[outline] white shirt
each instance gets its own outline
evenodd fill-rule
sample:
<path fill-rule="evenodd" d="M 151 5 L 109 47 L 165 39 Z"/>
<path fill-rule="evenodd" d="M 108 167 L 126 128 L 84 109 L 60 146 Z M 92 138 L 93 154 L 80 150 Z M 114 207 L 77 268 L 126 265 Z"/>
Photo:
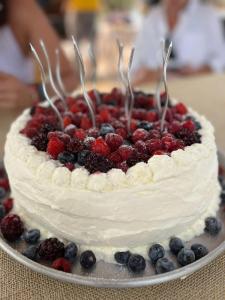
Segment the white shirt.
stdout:
<path fill-rule="evenodd" d="M 188 65 L 196 69 L 204 65 L 210 66 L 214 71 L 219 72 L 223 71 L 225 67 L 225 46 L 222 25 L 216 12 L 211 5 L 204 4 L 197 0 L 189 0 L 187 6 L 181 14 L 178 23 L 173 31 L 170 35 L 176 57 L 173 62 L 174 66 L 178 68 Z M 143 27 L 138 36 L 136 42 L 136 49 L 133 64 L 133 72 L 143 67 L 155 70 L 160 67 L 162 63 L 160 44 L 161 39 L 164 38 L 168 35 L 169 31 L 164 12 L 163 6 L 159 5 L 151 10 L 144 22 Z"/>

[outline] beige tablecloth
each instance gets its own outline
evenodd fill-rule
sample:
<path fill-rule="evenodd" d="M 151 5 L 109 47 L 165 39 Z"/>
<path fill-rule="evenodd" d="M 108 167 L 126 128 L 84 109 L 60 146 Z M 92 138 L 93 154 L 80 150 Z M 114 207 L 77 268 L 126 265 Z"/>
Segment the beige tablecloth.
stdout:
<path fill-rule="evenodd" d="M 59 282 L 36 273 L 19 264 L 13 260 L 6 254 L 0 251 L 0 299 L 14 299 L 18 300 L 43 299 L 52 299 L 56 300 L 69 299 L 77 299 L 81 300 L 86 299 L 127 299 L 131 300 L 148 299 L 156 300 L 167 299 L 171 300 L 194 299 L 214 299 L 216 300 L 225 299 L 225 254 L 215 260 L 209 265 L 194 274 L 183 280 L 178 280 L 157 286 L 132 289 L 122 289 L 118 290 L 112 289 L 102 289 L 92 288 Z M 208 117 L 214 125 L 216 130 L 216 137 L 218 145 L 221 150 L 225 150 L 225 76 L 209 76 L 193 79 L 177 80 L 170 83 L 170 88 L 171 94 L 180 99 L 200 112 Z M 10 123 L 19 111 L 14 111 L 0 110 L 0 145 L 3 145 L 6 133 Z M 0 154 L 3 154 L 2 146 Z"/>

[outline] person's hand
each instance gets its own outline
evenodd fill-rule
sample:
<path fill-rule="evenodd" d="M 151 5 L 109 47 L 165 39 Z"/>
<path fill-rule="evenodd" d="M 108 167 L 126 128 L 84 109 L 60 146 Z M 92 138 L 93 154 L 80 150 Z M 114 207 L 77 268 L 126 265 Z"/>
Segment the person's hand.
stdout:
<path fill-rule="evenodd" d="M 4 73 L 0 72 L 0 107 L 11 107 L 26 106 L 31 104 L 34 99 L 38 97 L 38 96 L 35 90 L 22 82 L 15 77 L 11 75 Z"/>

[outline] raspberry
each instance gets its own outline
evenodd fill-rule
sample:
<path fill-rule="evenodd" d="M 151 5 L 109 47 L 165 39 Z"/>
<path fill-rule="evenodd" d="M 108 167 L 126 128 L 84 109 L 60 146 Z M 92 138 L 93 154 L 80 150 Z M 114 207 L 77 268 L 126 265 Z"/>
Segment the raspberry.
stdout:
<path fill-rule="evenodd" d="M 51 266 L 53 268 L 57 270 L 69 273 L 71 273 L 72 266 L 70 261 L 69 263 L 69 260 L 68 260 L 64 258 L 56 258 L 58 259 L 54 260 Z"/>
<path fill-rule="evenodd" d="M 134 109 L 132 112 L 132 118 L 139 120 L 145 120 L 146 116 L 146 110 L 144 109 Z"/>
<path fill-rule="evenodd" d="M 92 125 L 91 121 L 87 116 L 83 116 L 81 120 L 81 122 L 80 127 L 85 130 L 86 130 L 92 127 Z"/>
<path fill-rule="evenodd" d="M 5 209 L 6 213 L 9 213 L 13 206 L 13 199 L 12 198 L 8 198 L 2 201 L 4 202 L 2 203 Z"/>
<path fill-rule="evenodd" d="M 162 143 L 160 139 L 153 139 L 146 141 L 146 146 L 150 154 L 152 154 L 156 151 L 158 150 L 162 150 Z"/>
<path fill-rule="evenodd" d="M 185 144 L 185 146 L 189 146 L 195 143 L 201 143 L 201 136 L 196 132 L 192 132 L 189 130 L 185 128 L 182 128 L 180 131 L 175 134 L 175 136 L 179 139 L 183 140 L 183 141 Z"/>
<path fill-rule="evenodd" d="M 161 138 L 161 134 L 159 130 L 153 129 L 149 131 L 149 139 L 160 139 Z"/>
<path fill-rule="evenodd" d="M 112 133 L 108 133 L 105 137 L 105 140 L 108 145 L 112 151 L 114 151 L 120 147 L 123 143 L 123 139 L 120 135 Z"/>
<path fill-rule="evenodd" d="M 119 163 L 123 161 L 123 160 L 120 155 L 118 151 L 116 151 L 112 153 L 108 156 L 108 159 L 114 163 Z"/>
<path fill-rule="evenodd" d="M 17 240 L 22 234 L 24 230 L 24 226 L 22 221 L 21 221 L 20 217 L 14 214 L 10 214 L 5 217 L 2 220 L 0 225 L 2 233 L 5 239 L 12 242 L 13 241 Z"/>
<path fill-rule="evenodd" d="M 155 155 L 163 155 L 167 154 L 165 151 L 161 150 L 157 150 L 152 154 Z"/>
<path fill-rule="evenodd" d="M 48 143 L 48 139 L 46 135 L 47 134 L 39 133 L 33 137 L 31 141 L 31 145 L 35 146 L 37 150 L 42 151 L 46 151 Z"/>
<path fill-rule="evenodd" d="M 126 161 L 122 161 L 124 162 L 119 163 L 116 165 L 118 169 L 120 169 L 125 173 L 126 173 L 128 169 L 128 165 L 127 165 Z"/>
<path fill-rule="evenodd" d="M 104 156 L 107 156 L 110 152 L 109 146 L 107 144 L 102 137 L 97 138 L 94 142 L 93 140 L 93 143 L 91 145 L 91 150 L 95 153 L 100 154 Z"/>
<path fill-rule="evenodd" d="M 77 138 L 73 138 L 67 145 L 66 147 L 67 151 L 74 153 L 77 153 L 83 150 L 84 146 L 82 142 L 82 141 Z"/>
<path fill-rule="evenodd" d="M 24 128 L 20 133 L 21 133 L 28 137 L 29 138 L 33 138 L 36 134 L 37 136 L 38 132 L 37 128 L 33 127 L 26 127 L 28 128 Z"/>
<path fill-rule="evenodd" d="M 9 191 L 10 187 L 8 178 L 0 178 L 0 187 L 1 187 L 5 189 L 5 191 Z"/>
<path fill-rule="evenodd" d="M 85 163 L 85 167 L 90 173 L 94 173 L 98 171 L 101 172 L 105 173 L 109 171 L 109 170 L 113 168 L 113 162 L 112 162 L 108 159 L 98 154 L 94 153 L 90 153 L 87 157 Z"/>
<path fill-rule="evenodd" d="M 69 116 L 65 116 L 63 119 L 64 128 L 66 128 L 68 126 L 73 123 L 72 118 Z"/>
<path fill-rule="evenodd" d="M 158 120 L 158 115 L 156 111 L 151 111 L 147 112 L 145 120 L 150 122 L 154 122 Z"/>
<path fill-rule="evenodd" d="M 125 128 L 117 128 L 115 132 L 117 132 L 115 133 L 119 135 L 123 137 L 122 138 L 126 139 L 127 137 L 127 132 Z"/>
<path fill-rule="evenodd" d="M 65 256 L 64 255 L 64 244 L 57 239 L 58 238 L 49 238 L 43 241 L 42 241 L 38 248 L 38 253 L 41 259 L 52 261 L 55 260 L 57 258 Z"/>
<path fill-rule="evenodd" d="M 141 153 L 146 153 L 147 152 L 147 148 L 145 142 L 141 140 L 138 140 L 135 144 L 135 146 L 134 146 L 137 151 Z"/>
<path fill-rule="evenodd" d="M 87 133 L 88 137 L 98 138 L 97 137 L 99 136 L 99 132 L 98 128 L 93 128 L 93 127 L 89 129 L 88 129 Z"/>
<path fill-rule="evenodd" d="M 69 125 L 65 128 L 64 132 L 71 137 L 75 136 L 74 135 L 74 133 L 77 127 L 75 125 L 71 124 Z"/>
<path fill-rule="evenodd" d="M 147 131 L 144 129 L 138 128 L 140 129 L 136 129 L 133 134 L 132 136 L 132 140 L 134 143 L 138 141 L 138 140 L 142 140 L 143 141 L 147 140 L 148 136 L 148 131 Z"/>
<path fill-rule="evenodd" d="M 72 172 L 75 168 L 74 164 L 70 162 L 66 163 L 65 162 L 65 167 L 70 171 Z"/>
<path fill-rule="evenodd" d="M 68 144 L 69 143 L 71 138 L 70 137 L 69 135 L 60 131 L 55 131 L 53 132 L 49 132 L 47 138 L 48 136 L 48 140 L 59 139 L 65 144 Z"/>
<path fill-rule="evenodd" d="M 194 132 L 196 128 L 195 123 L 190 119 L 188 120 L 186 120 L 182 125 L 182 127 L 187 129 L 191 132 Z"/>
<path fill-rule="evenodd" d="M 164 136 L 161 141 L 163 146 L 163 149 L 169 152 L 172 152 L 176 147 L 176 143 L 175 139 L 169 136 Z"/>
<path fill-rule="evenodd" d="M 48 143 L 47 148 L 47 152 L 53 159 L 57 159 L 58 155 L 65 150 L 65 146 L 63 142 L 59 139 L 57 138 L 53 138 L 55 139 L 51 139 Z"/>
<path fill-rule="evenodd" d="M 111 121 L 112 117 L 108 109 L 102 109 L 99 114 L 101 124 L 102 123 L 107 123 Z"/>
<path fill-rule="evenodd" d="M 183 103 L 179 103 L 175 105 L 176 112 L 179 114 L 183 115 L 187 114 L 188 111 L 186 107 Z"/>
<path fill-rule="evenodd" d="M 176 132 L 180 131 L 181 127 L 182 127 L 180 123 L 181 122 L 173 121 L 169 126 L 169 132 L 173 134 L 178 133 Z"/>
<path fill-rule="evenodd" d="M 130 168 L 131 167 L 138 163 L 139 162 L 147 162 L 149 158 L 149 155 L 148 154 L 140 153 L 135 151 L 129 159 L 128 157 L 127 164 Z"/>
<path fill-rule="evenodd" d="M 78 139 L 83 141 L 85 139 L 86 135 L 85 131 L 83 130 L 85 129 L 79 128 L 81 129 L 76 129 L 74 133 L 74 137 L 78 138 Z"/>
<path fill-rule="evenodd" d="M 134 152 L 135 151 L 133 147 L 131 146 L 123 145 L 119 147 L 118 151 L 123 160 L 126 160 L 130 158 Z"/>

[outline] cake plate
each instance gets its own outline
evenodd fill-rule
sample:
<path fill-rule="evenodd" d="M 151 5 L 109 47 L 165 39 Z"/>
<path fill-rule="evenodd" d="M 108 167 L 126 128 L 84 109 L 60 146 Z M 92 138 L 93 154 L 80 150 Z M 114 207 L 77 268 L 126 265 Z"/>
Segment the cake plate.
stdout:
<path fill-rule="evenodd" d="M 122 288 L 133 287 L 138 287 L 158 284 L 177 279 L 183 279 L 209 263 L 225 251 L 225 216 L 224 207 L 221 206 L 218 212 L 218 217 L 222 223 L 222 229 L 217 236 L 213 237 L 205 233 L 198 237 L 197 237 L 186 243 L 187 247 L 196 242 L 204 244 L 209 249 L 209 253 L 204 257 L 193 263 L 184 267 L 180 267 L 178 266 L 175 258 L 169 252 L 165 255 L 170 257 L 174 262 L 177 268 L 177 269 L 171 272 L 162 274 L 156 275 L 154 269 L 148 260 L 146 264 L 146 269 L 143 273 L 136 275 L 129 272 L 125 267 L 115 264 L 111 264 L 99 261 L 91 271 L 84 271 L 80 266 L 78 258 L 74 266 L 71 274 L 56 270 L 42 264 L 34 262 L 25 257 L 20 253 L 25 247 L 24 242 L 20 241 L 15 243 L 7 243 L 0 235 L 0 247 L 14 259 L 20 263 L 37 272 L 59 280 L 72 283 L 98 287 Z M 219 157 L 220 165 L 225 168 L 225 155 L 219 152 Z"/>

